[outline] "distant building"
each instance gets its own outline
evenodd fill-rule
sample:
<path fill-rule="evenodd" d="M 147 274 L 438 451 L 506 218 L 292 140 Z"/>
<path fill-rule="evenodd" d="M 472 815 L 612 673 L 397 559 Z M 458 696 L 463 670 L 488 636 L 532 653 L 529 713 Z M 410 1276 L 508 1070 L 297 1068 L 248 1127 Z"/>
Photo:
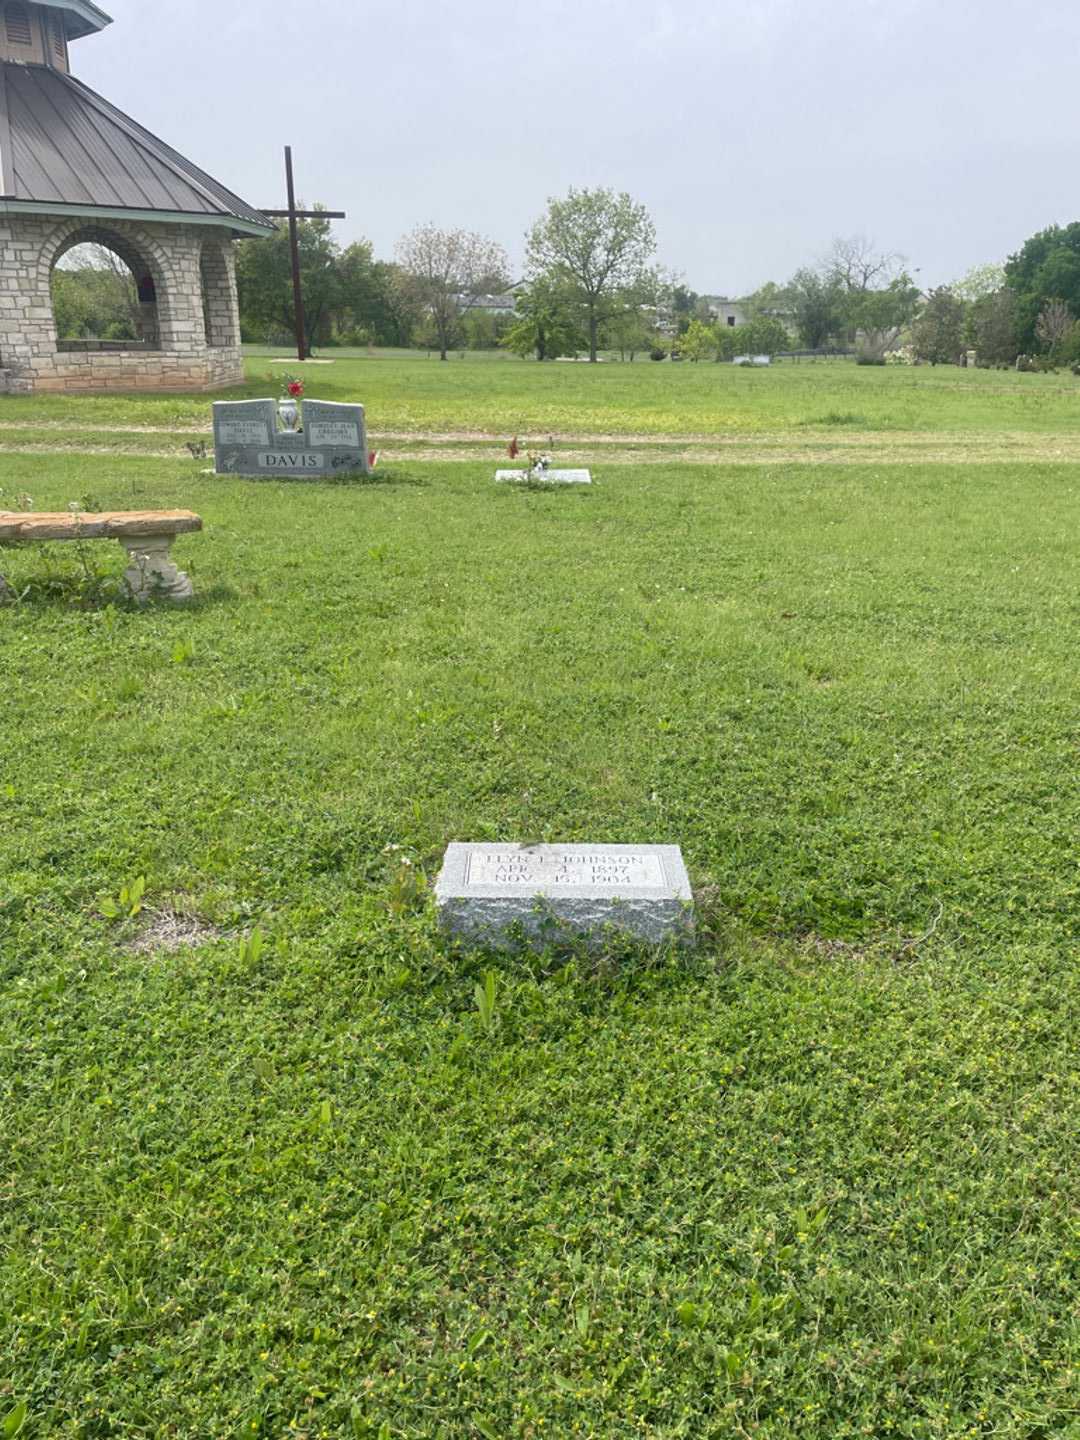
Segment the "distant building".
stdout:
<path fill-rule="evenodd" d="M 486 313 L 497 316 L 514 314 L 516 306 L 516 297 L 511 293 L 499 295 L 485 295 L 475 299 L 469 308 L 474 312 Z"/>
<path fill-rule="evenodd" d="M 474 314 L 478 313 L 496 316 L 514 315 L 516 305 L 516 297 L 513 292 L 498 295 L 482 295 L 471 300 L 463 295 L 457 297 L 459 309 Z"/>
<path fill-rule="evenodd" d="M 731 300 L 725 297 L 703 296 L 710 318 L 717 324 L 731 328 L 738 328 L 748 323 L 752 317 L 745 301 Z M 777 320 L 784 325 L 791 335 L 795 334 L 797 327 L 796 317 L 793 311 L 785 308 L 760 308 L 756 313 L 761 316 Z"/>
<path fill-rule="evenodd" d="M 707 305 L 710 318 L 721 325 L 725 325 L 731 328 L 736 328 L 747 323 L 749 316 L 745 308 L 741 302 L 718 296 L 703 296 L 702 298 Z"/>

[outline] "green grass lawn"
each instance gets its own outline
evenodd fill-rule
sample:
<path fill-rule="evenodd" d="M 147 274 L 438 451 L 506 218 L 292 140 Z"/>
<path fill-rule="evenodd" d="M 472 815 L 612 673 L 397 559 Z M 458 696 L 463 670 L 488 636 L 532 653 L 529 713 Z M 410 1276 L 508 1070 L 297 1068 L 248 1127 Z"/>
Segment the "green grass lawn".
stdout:
<path fill-rule="evenodd" d="M 21 603 L 0 609 L 0 1408 L 27 1437 L 369 1437 L 375 1440 L 691 1437 L 1075 1440 L 1080 1437 L 1077 1017 L 1080 1013 L 1078 469 L 1043 459 L 1047 437 L 1073 427 L 1073 378 L 801 366 L 745 377 L 718 367 L 538 367 L 389 360 L 327 366 L 311 393 L 366 400 L 372 426 L 510 430 L 515 405 L 594 434 L 708 434 L 715 397 L 795 452 L 809 444 L 801 421 L 834 409 L 865 415 L 865 452 L 851 464 L 623 465 L 614 446 L 589 492 L 496 489 L 488 461 L 392 462 L 367 485 L 216 480 L 195 460 L 82 453 L 94 424 L 193 424 L 206 398 L 0 402 L 0 424 L 69 426 L 69 454 L 0 453 L 2 504 L 25 490 L 38 508 L 191 506 L 208 527 L 176 545 L 200 597 L 190 608 L 135 611 L 112 598 L 124 556 L 114 543 L 0 552 Z M 438 937 L 426 889 L 448 840 L 679 842 L 698 895 L 702 940 L 695 954 L 455 956 Z M 1030 429 L 1033 456 L 970 465 L 874 462 L 875 425 L 908 407 L 906 428 L 986 437 Z M 142 915 L 109 921 L 102 911 L 137 876 L 147 880 Z M 482 1025 L 473 991 L 487 969 L 497 974 L 495 1025 Z"/>
<path fill-rule="evenodd" d="M 1068 373 L 1043 375 L 928 367 L 862 368 L 846 362 L 784 363 L 765 371 L 717 364 L 654 364 L 643 358 L 632 364 L 535 363 L 484 356 L 453 357 L 446 362 L 394 352 L 387 359 L 322 352 L 332 363 L 311 365 L 302 372 L 311 397 L 365 402 L 374 432 L 477 432 L 509 437 L 513 432 L 543 440 L 550 434 L 637 434 L 653 438 L 684 434 L 718 437 L 826 430 L 831 433 L 1074 433 L 1080 430 L 1080 380 Z M 0 397 L 0 426 L 50 423 L 73 427 L 100 426 L 209 427 L 211 397 L 199 396 Z M 249 385 L 233 392 L 234 398 L 279 393 L 285 375 L 300 371 L 296 364 L 272 364 L 269 352 L 248 355 Z"/>

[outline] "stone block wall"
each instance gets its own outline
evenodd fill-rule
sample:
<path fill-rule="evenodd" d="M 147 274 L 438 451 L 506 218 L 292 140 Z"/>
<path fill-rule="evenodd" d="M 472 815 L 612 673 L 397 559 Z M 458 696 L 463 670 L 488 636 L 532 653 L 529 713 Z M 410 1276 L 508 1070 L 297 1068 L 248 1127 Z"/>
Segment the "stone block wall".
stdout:
<path fill-rule="evenodd" d="M 223 228 L 185 224 L 0 215 L 0 393 L 31 393 L 35 391 L 156 390 L 212 390 L 243 381 L 234 259 L 230 232 Z M 153 282 L 157 317 L 146 316 L 139 329 L 156 337 L 156 348 L 97 352 L 65 352 L 58 347 L 50 286 L 55 259 L 84 239 L 106 244 L 112 238 L 125 260 L 133 256 Z"/>

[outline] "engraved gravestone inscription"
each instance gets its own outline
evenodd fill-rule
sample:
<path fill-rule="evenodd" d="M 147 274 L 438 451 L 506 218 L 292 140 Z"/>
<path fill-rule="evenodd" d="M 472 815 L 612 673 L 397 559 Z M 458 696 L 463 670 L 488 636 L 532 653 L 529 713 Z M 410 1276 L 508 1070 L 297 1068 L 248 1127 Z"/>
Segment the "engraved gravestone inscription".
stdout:
<path fill-rule="evenodd" d="M 368 450 L 364 406 L 311 400 L 303 404 L 303 423 L 308 446 L 326 455 L 326 469 L 352 468 L 368 472 Z"/>
<path fill-rule="evenodd" d="M 259 454 L 257 458 L 260 472 L 284 471 L 322 471 L 325 467 L 325 457 L 319 453 L 296 450 L 286 452 L 279 450 L 271 450 Z"/>
<path fill-rule="evenodd" d="M 359 424 L 328 421 L 326 422 L 311 422 L 307 429 L 309 443 L 314 446 L 350 446 L 357 447 L 361 444 Z"/>
<path fill-rule="evenodd" d="M 531 850 L 496 850 L 471 849 L 465 878 L 468 884 L 518 885 L 532 887 L 598 885 L 664 887 L 665 879 L 662 860 L 656 855 L 632 853 L 618 854 L 602 851 L 581 852 L 564 849 L 545 855 Z"/>
<path fill-rule="evenodd" d="M 250 420 L 239 419 L 228 421 L 223 421 L 219 427 L 219 436 L 221 443 L 240 446 L 265 445 L 270 444 L 271 432 L 269 427 L 263 420 Z"/>
<path fill-rule="evenodd" d="M 244 452 L 266 447 L 274 443 L 276 427 L 275 408 L 271 400 L 257 400 L 234 402 L 216 402 L 213 407 L 214 439 L 217 473 L 236 473 L 237 457 Z"/>

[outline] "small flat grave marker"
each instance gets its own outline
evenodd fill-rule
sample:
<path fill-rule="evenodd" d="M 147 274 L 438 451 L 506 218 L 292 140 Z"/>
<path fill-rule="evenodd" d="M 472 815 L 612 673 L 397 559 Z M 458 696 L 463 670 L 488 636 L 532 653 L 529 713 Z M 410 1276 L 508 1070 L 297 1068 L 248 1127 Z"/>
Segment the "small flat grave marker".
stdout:
<path fill-rule="evenodd" d="M 496 471 L 496 482 L 529 482 L 541 484 L 592 484 L 591 472 L 587 469 L 550 469 L 541 472 L 503 469 Z"/>
<path fill-rule="evenodd" d="M 454 843 L 449 846 L 435 892 L 440 922 L 451 935 L 480 946 L 503 949 L 513 944 L 519 927 L 526 937 L 541 943 L 562 931 L 599 942 L 610 927 L 653 944 L 671 939 L 688 940 L 693 930 L 693 897 L 680 847 L 659 845 L 543 845 L 531 846 Z"/>
<path fill-rule="evenodd" d="M 339 473 L 370 473 L 364 407 L 307 399 L 302 406 L 303 431 L 278 430 L 276 406 L 271 399 L 214 403 L 215 472 L 220 475 L 264 476 L 289 474 L 319 478 Z"/>

